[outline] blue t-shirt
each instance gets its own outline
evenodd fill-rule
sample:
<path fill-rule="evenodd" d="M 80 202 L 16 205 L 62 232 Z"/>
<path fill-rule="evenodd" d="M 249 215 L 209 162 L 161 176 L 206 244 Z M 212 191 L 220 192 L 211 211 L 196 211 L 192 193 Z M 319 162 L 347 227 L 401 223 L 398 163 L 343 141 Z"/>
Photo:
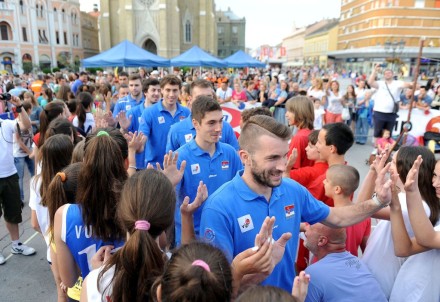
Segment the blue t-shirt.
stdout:
<path fill-rule="evenodd" d="M 142 97 L 138 102 L 136 99 L 132 98 L 130 94 L 128 94 L 128 95 L 118 100 L 114 108 L 113 113 L 113 117 L 116 118 L 119 112 L 123 111 L 127 112 L 136 106 L 137 106 L 144 103 L 145 98 L 143 94 L 142 93 Z"/>
<path fill-rule="evenodd" d="M 83 221 L 81 207 L 77 204 L 67 204 L 63 210 L 62 231 L 61 237 L 68 247 L 74 259 L 81 271 L 82 278 L 84 279 L 89 273 L 93 269 L 90 260 L 100 247 L 107 245 L 112 245 L 116 248 L 123 246 L 124 242 L 122 241 L 104 241 L 93 236 L 92 231 L 89 227 L 85 227 Z"/>
<path fill-rule="evenodd" d="M 190 202 L 193 202 L 197 194 L 197 190 L 200 180 L 206 184 L 208 191 L 208 196 L 216 191 L 220 186 L 234 178 L 237 172 L 243 168 L 242 163 L 235 149 L 229 145 L 219 142 L 216 145 L 216 149 L 212 157 L 208 152 L 201 149 L 193 138 L 193 140 L 179 148 L 177 151 L 179 155 L 177 164 L 179 168 L 182 161 L 186 160 L 187 165 L 181 182 L 176 187 L 176 191 L 177 199 L 175 215 L 175 237 L 176 245 L 180 245 L 181 237 L 181 221 L 180 208 L 186 195 L 190 198 Z M 194 225 L 196 237 L 199 234 L 200 220 L 204 204 L 194 213 Z"/>
<path fill-rule="evenodd" d="M 143 103 L 132 108 L 128 111 L 126 115 L 128 119 L 131 115 L 132 116 L 131 123 L 127 131 L 134 133 L 136 131 L 138 131 L 141 118 L 142 114 L 145 109 Z M 136 153 L 135 157 L 136 159 L 136 168 L 139 169 L 145 169 L 145 152 L 139 152 L 141 153 Z"/>
<path fill-rule="evenodd" d="M 169 130 L 172 125 L 183 120 L 191 114 L 188 108 L 184 107 L 177 103 L 177 107 L 174 116 L 162 106 L 162 102 L 158 102 L 144 110 L 141 117 L 138 131 L 141 132 L 148 137 L 145 149 L 145 167 L 149 163 L 153 164 L 154 167 L 157 161 L 162 165 L 164 156 L 166 153 L 166 143 Z"/>
<path fill-rule="evenodd" d="M 305 272 L 311 275 L 306 302 L 319 302 L 317 301 L 338 302 L 367 301 L 376 302 L 387 301 L 386 297 L 377 281 L 360 259 L 346 251 L 339 253 L 333 253 L 329 254 L 317 262 L 305 269 Z"/>
<path fill-rule="evenodd" d="M 180 123 L 172 126 L 170 129 L 167 140 L 166 150 L 170 150 L 174 151 L 190 141 L 196 135 L 196 131 L 193 125 L 192 121 L 192 117 L 191 115 Z M 222 142 L 230 145 L 238 151 L 239 147 L 238 141 L 233 130 L 231 126 L 228 122 L 223 121 L 222 134 L 220 140 Z"/>
<path fill-rule="evenodd" d="M 293 233 L 293 238 L 288 241 L 283 258 L 274 269 L 271 275 L 266 278 L 262 284 L 277 286 L 291 293 L 295 272 L 294 265 L 297 252 L 299 228 L 301 222 L 317 223 L 325 219 L 330 213 L 329 207 L 316 199 L 301 185 L 290 179 L 284 177 L 279 187 L 273 188 L 269 203 L 265 197 L 251 190 L 241 177 L 244 171 L 240 171 L 231 181 L 223 185 L 206 200 L 202 214 L 200 228 L 200 233 L 204 240 L 212 243 L 222 249 L 230 261 L 239 253 L 254 246 L 256 236 L 259 232 L 266 216 L 275 216 L 276 220 L 273 231 L 273 240 L 278 240 L 283 233 L 289 232 Z"/>

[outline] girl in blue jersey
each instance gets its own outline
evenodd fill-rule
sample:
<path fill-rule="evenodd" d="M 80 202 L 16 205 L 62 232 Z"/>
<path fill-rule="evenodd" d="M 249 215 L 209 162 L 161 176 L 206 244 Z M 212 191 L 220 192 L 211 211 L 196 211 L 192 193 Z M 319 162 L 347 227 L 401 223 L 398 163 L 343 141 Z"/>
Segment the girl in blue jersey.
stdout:
<path fill-rule="evenodd" d="M 78 189 L 76 197 L 77 204 L 65 204 L 57 210 L 54 220 L 54 236 L 57 252 L 57 262 L 63 265 L 59 265 L 61 280 L 68 287 L 73 286 L 79 275 L 77 268 L 78 267 L 84 279 L 91 269 L 91 258 L 101 246 L 111 245 L 116 248 L 122 246 L 125 233 L 117 224 L 115 218 L 122 187 L 127 178 L 127 167 L 128 147 L 127 142 L 118 130 L 108 128 L 88 136 L 85 142 L 85 151 L 83 165 L 79 174 Z"/>

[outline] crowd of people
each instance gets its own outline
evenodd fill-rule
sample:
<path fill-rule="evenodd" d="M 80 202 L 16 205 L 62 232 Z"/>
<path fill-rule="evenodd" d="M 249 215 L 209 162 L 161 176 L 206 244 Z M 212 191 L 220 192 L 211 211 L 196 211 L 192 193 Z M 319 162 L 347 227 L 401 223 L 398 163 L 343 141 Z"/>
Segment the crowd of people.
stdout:
<path fill-rule="evenodd" d="M 391 137 L 398 110 L 407 106 L 412 97 L 410 89 L 417 89 L 414 106 L 423 110 L 436 107 L 440 91 L 435 79 L 420 87 L 394 79 L 392 70 L 381 70 L 378 64 L 369 78 L 360 76 L 343 92 L 335 75 L 308 70 L 259 72 L 247 75 L 208 71 L 197 75 L 169 74 L 157 71 L 119 72 L 116 76 L 110 72 L 47 75 L 35 81 L 31 75 L 3 76 L 0 97 L 0 213 L 4 218 L 11 240 L 11 254 L 34 255 L 36 250 L 20 242 L 19 231 L 24 206 L 30 206 L 32 227 L 41 234 L 47 245 L 47 258 L 57 290 L 57 301 L 400 301 L 440 301 L 440 164 L 429 149 L 421 146 L 403 146 L 393 153 L 394 142 Z M 370 125 L 374 127 L 374 145 L 379 149 L 365 179 L 360 179 L 359 172 L 346 161 L 345 155 L 354 143 L 367 144 Z M 240 130 L 224 121 L 222 106 L 232 106 L 241 112 Z M 371 216 L 381 220 L 371 231 Z M 25 166 L 31 176 L 30 182 L 25 181 Z M 29 200 L 24 199 L 26 186 L 30 193 Z M 7 260 L 0 252 L 0 265 Z"/>

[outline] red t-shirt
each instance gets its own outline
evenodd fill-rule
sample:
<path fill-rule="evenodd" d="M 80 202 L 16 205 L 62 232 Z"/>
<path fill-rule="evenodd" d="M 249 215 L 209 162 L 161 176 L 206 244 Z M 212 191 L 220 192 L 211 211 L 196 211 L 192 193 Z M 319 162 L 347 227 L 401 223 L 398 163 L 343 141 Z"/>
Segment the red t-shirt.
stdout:
<path fill-rule="evenodd" d="M 236 100 L 247 101 L 246 94 L 247 93 L 243 90 L 239 93 L 234 90 L 233 89 L 232 96 L 232 100 Z"/>
<path fill-rule="evenodd" d="M 297 169 L 302 167 L 313 166 L 314 162 L 308 159 L 306 153 L 305 148 L 307 147 L 308 143 L 309 142 L 308 137 L 312 130 L 308 129 L 299 129 L 294 137 L 292 137 L 289 147 L 288 158 L 291 155 L 293 148 L 296 148 L 298 152 L 298 156 L 296 161 L 293 167 L 293 169 Z"/>
<path fill-rule="evenodd" d="M 317 176 L 315 180 L 310 183 L 308 187 L 307 187 L 310 193 L 317 199 L 323 202 L 329 206 L 334 208 L 334 203 L 333 199 L 329 198 L 330 197 L 325 196 L 325 191 L 323 182 L 326 177 L 326 173 L 322 173 L 324 174 Z"/>
<path fill-rule="evenodd" d="M 370 235 L 371 231 L 371 218 L 368 218 L 363 221 L 357 224 L 347 227 L 346 228 L 346 233 L 347 237 L 346 242 L 346 250 L 350 252 L 353 256 L 358 256 L 358 250 L 361 244 L 364 237 L 368 237 Z"/>
<path fill-rule="evenodd" d="M 308 167 L 304 167 L 296 169 L 292 169 L 290 172 L 290 177 L 302 185 L 307 188 L 309 184 L 313 181 L 319 176 L 323 174 L 325 175 L 326 172 L 328 168 L 328 163 L 326 162 L 315 162 L 314 166 Z"/>

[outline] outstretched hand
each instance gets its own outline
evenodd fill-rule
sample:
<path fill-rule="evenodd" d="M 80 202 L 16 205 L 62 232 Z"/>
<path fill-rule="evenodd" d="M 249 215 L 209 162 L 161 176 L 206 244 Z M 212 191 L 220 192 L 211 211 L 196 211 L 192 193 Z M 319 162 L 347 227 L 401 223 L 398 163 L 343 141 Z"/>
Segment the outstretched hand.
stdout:
<path fill-rule="evenodd" d="M 157 170 L 163 172 L 175 187 L 179 183 L 183 177 L 184 171 L 186 166 L 186 162 L 187 161 L 183 160 L 180 165 L 180 169 L 177 168 L 178 153 L 174 151 L 174 153 L 170 150 L 164 157 L 163 166 L 163 170 L 158 162 L 156 165 Z"/>
<path fill-rule="evenodd" d="M 390 151 L 391 152 L 389 148 L 385 148 L 380 154 L 378 154 L 373 162 L 370 166 L 370 170 L 371 169 L 377 172 L 375 173 L 380 173 L 380 172 L 384 167 L 390 155 Z"/>
<path fill-rule="evenodd" d="M 128 118 L 125 111 L 122 111 L 118 113 L 117 118 L 116 118 L 120 125 L 122 129 L 126 130 L 130 127 L 133 116 L 131 114 Z"/>
<path fill-rule="evenodd" d="M 389 171 L 391 163 L 388 163 L 378 174 L 375 184 L 376 184 L 375 191 L 383 205 L 388 205 L 391 201 L 392 195 L 391 188 L 392 184 L 392 180 L 391 179 L 387 179 L 387 174 Z"/>
<path fill-rule="evenodd" d="M 129 133 L 124 135 L 128 143 L 128 148 L 135 151 L 137 153 L 143 152 L 145 144 L 147 140 L 147 137 L 141 132 L 139 132 L 139 134 L 136 130 L 134 133 L 130 132 Z"/>
<path fill-rule="evenodd" d="M 414 162 L 412 167 L 408 173 L 407 176 L 404 186 L 405 191 L 408 192 L 414 192 L 419 190 L 418 183 L 418 178 L 420 167 L 423 161 L 422 157 L 420 154 Z"/>
<path fill-rule="evenodd" d="M 185 197 L 181 206 L 180 209 L 182 215 L 193 215 L 193 214 L 203 203 L 208 197 L 208 192 L 206 184 L 203 183 L 203 181 L 200 181 L 197 191 L 197 195 L 192 203 L 189 203 L 189 197 Z"/>
<path fill-rule="evenodd" d="M 296 300 L 296 301 L 301 302 L 305 301 L 306 295 L 307 297 L 308 288 L 310 281 L 310 275 L 305 273 L 304 271 L 301 271 L 298 276 L 295 277 L 292 290 L 292 296 L 297 299 Z"/>

